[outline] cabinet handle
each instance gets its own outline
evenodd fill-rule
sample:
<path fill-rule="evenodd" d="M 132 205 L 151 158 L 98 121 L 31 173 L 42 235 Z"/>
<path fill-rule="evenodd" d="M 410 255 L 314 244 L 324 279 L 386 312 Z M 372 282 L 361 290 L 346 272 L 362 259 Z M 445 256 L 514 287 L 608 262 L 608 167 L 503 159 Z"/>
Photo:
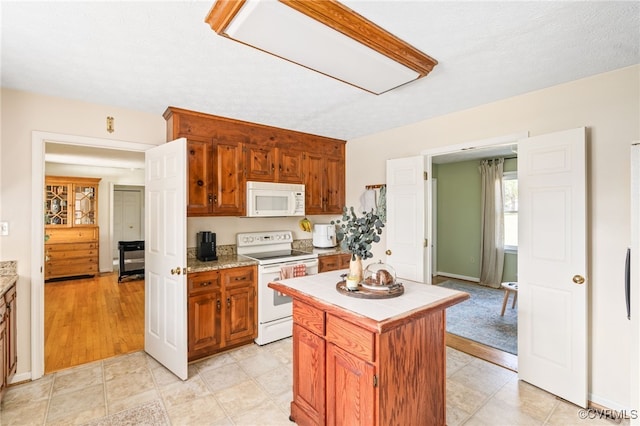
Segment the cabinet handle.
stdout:
<path fill-rule="evenodd" d="M 189 151 L 191 155 L 195 155 L 195 149 L 194 151 L 193 149 Z"/>
<path fill-rule="evenodd" d="M 275 170 L 275 166 L 272 162 L 271 169 L 273 172 Z"/>
<path fill-rule="evenodd" d="M 198 186 L 203 186 L 204 184 L 205 183 L 201 180 L 198 180 L 197 183 Z"/>
<path fill-rule="evenodd" d="M 221 302 L 219 298 L 217 301 L 217 310 L 220 311 L 221 309 Z"/>
<path fill-rule="evenodd" d="M 208 202 L 209 204 L 213 204 L 213 198 L 214 198 L 212 194 L 208 194 Z"/>
<path fill-rule="evenodd" d="M 201 287 L 205 287 L 211 285 L 211 284 L 210 280 L 209 282 L 205 282 L 201 283 Z"/>
<path fill-rule="evenodd" d="M 248 278 L 245 276 L 241 276 L 243 277 L 235 277 L 234 280 L 237 281 L 244 281 Z"/>
<path fill-rule="evenodd" d="M 230 308 L 231 304 L 230 298 L 227 298 L 227 307 Z"/>

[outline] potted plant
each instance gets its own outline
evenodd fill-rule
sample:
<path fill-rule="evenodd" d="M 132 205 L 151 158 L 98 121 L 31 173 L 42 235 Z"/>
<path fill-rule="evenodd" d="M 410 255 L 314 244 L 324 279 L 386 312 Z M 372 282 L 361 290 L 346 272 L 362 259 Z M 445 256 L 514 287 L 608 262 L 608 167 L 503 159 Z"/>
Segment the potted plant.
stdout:
<path fill-rule="evenodd" d="M 353 207 L 347 208 L 346 205 L 343 209 L 343 215 L 341 220 L 332 221 L 331 223 L 337 225 L 336 234 L 337 238 L 340 242 L 342 249 L 351 252 L 350 270 L 347 283 L 351 280 L 357 285 L 362 279 L 363 270 L 362 267 L 362 260 L 374 257 L 371 252 L 372 244 L 380 241 L 380 235 L 384 226 L 383 222 L 372 210 L 369 212 L 363 212 L 361 216 L 357 215 Z"/>

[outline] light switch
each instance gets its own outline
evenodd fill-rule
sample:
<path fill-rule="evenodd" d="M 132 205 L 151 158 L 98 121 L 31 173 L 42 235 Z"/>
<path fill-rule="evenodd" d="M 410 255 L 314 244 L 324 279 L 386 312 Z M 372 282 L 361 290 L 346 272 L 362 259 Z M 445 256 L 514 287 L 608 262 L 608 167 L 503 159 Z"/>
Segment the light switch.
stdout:
<path fill-rule="evenodd" d="M 2 222 L 0 222 L 0 236 L 8 236 L 9 234 L 9 223 L 4 221 Z"/>

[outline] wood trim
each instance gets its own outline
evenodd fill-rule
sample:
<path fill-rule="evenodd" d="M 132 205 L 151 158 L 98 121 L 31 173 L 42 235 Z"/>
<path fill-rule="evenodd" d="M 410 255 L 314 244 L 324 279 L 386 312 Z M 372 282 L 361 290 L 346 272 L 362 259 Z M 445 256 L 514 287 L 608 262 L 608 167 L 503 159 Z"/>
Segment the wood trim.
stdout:
<path fill-rule="evenodd" d="M 280 2 L 313 19 L 417 72 L 420 78 L 426 76 L 439 62 L 424 53 L 335 0 L 312 1 L 308 0 L 279 0 Z M 229 24 L 244 4 L 245 0 L 217 0 L 210 11 L 205 20 L 216 33 L 226 36 L 224 32 Z"/>
<path fill-rule="evenodd" d="M 284 4 L 337 31 L 419 73 L 421 78 L 425 76 L 439 63 L 432 58 L 345 6 L 335 0 L 312 1 L 304 0 L 279 0 Z"/>
<path fill-rule="evenodd" d="M 224 32 L 223 32 L 241 8 L 245 2 L 245 0 L 216 0 L 206 17 L 205 20 L 216 33 L 225 36 Z"/>

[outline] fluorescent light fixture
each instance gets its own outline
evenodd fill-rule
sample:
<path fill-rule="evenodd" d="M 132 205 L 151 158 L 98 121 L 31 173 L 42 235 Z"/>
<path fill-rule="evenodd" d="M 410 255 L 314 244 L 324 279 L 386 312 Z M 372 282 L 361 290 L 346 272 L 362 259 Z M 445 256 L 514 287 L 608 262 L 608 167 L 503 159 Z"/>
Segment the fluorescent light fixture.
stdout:
<path fill-rule="evenodd" d="M 219 34 L 375 94 L 380 94 L 427 75 L 438 62 L 334 0 L 216 0 L 205 21 Z"/>

